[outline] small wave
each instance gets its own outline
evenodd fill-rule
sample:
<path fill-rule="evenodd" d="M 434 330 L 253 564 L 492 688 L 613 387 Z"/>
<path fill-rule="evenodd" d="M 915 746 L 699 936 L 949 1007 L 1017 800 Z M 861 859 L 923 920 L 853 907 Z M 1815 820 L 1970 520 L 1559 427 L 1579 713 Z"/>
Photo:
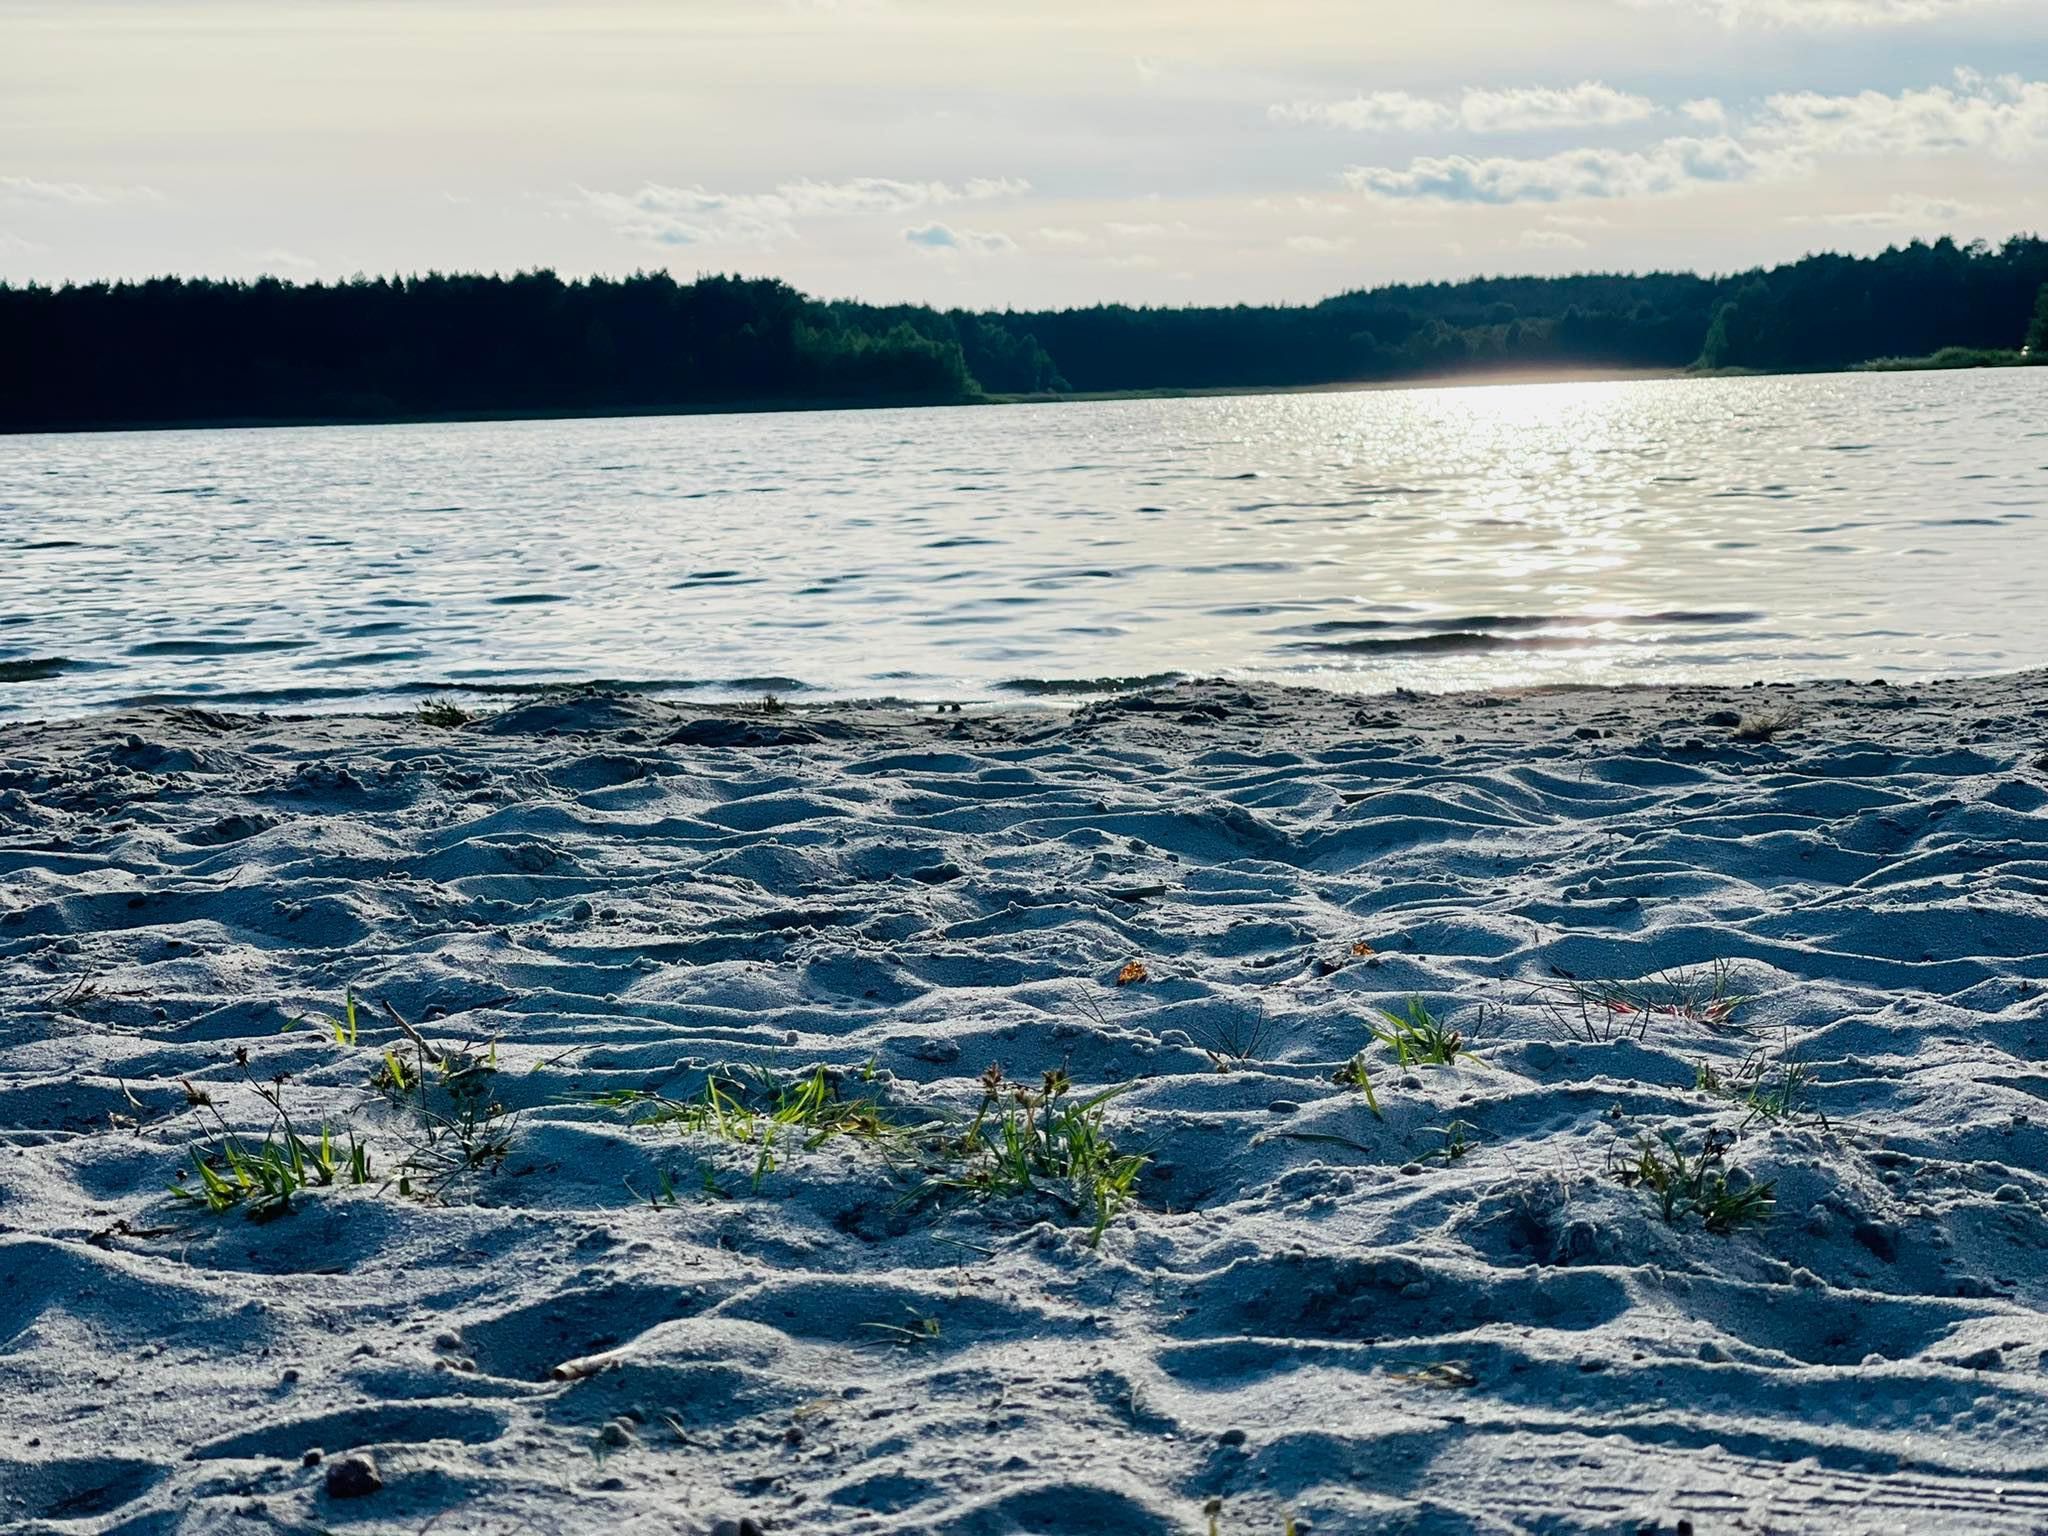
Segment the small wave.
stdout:
<path fill-rule="evenodd" d="M 196 705 L 260 707 L 455 696 L 522 698 L 595 692 L 628 695 L 655 695 L 704 691 L 733 696 L 758 697 L 766 692 L 779 695 L 814 692 L 810 684 L 788 677 L 745 677 L 726 680 L 684 679 L 561 679 L 492 680 L 479 678 L 451 678 L 366 686 L 326 686 L 306 685 L 263 689 L 227 690 L 203 687 L 129 694 L 110 701 L 117 709 Z M 0 680 L 6 677 L 5 667 L 18 664 L 0 663 Z M 91 663 L 65 663 L 70 666 L 91 667 Z"/>
<path fill-rule="evenodd" d="M 313 659 L 295 664 L 297 671 L 320 671 L 381 665 L 428 659 L 430 652 L 420 649 L 403 649 L 352 653 Z"/>
<path fill-rule="evenodd" d="M 1594 615 L 1478 615 L 1439 619 L 1376 620 L 1363 619 L 1329 620 L 1282 629 L 1278 633 L 1315 635 L 1404 631 L 1423 631 L 1426 637 L 1433 634 L 1538 630 L 1552 628 L 1609 625 L 1640 627 L 1667 625 L 1731 625 L 1758 622 L 1768 616 L 1754 611 L 1669 610 L 1650 613 Z"/>
<path fill-rule="evenodd" d="M 303 648 L 312 642 L 302 639 L 271 639 L 232 641 L 221 641 L 198 639 L 171 639 L 141 642 L 126 648 L 125 654 L 136 657 L 166 656 L 206 657 L 280 652 Z"/>
<path fill-rule="evenodd" d="M 811 691 L 809 685 L 792 677 L 772 676 L 734 678 L 716 686 L 732 690 L 754 693 L 767 692 L 780 694 Z"/>
<path fill-rule="evenodd" d="M 502 681 L 473 678 L 436 682 L 409 682 L 390 689 L 361 691 L 366 694 L 374 692 L 393 693 L 409 696 L 439 696 L 453 694 L 489 696 L 526 697 L 567 692 L 601 691 L 634 694 L 651 694 L 694 691 L 715 686 L 703 680 L 676 680 L 565 679 Z"/>
<path fill-rule="evenodd" d="M 1086 679 L 1058 679 L 1024 678 L 1001 681 L 995 685 L 1001 691 L 1037 696 L 1068 696 L 1118 693 L 1168 685 L 1183 680 L 1186 674 L 1171 671 L 1157 674 Z"/>
<path fill-rule="evenodd" d="M 1397 654 L 1476 653 L 1497 651 L 1576 648 L 1592 643 L 1589 637 L 1553 635 L 1516 636 L 1466 631 L 1450 631 L 1418 636 L 1319 642 L 1297 642 L 1296 649 L 1339 654 Z"/>
<path fill-rule="evenodd" d="M 570 600 L 565 594 L 541 592 L 510 594 L 494 597 L 487 600 L 492 606 L 516 606 L 565 602 Z"/>
<path fill-rule="evenodd" d="M 101 664 L 85 662 L 66 657 L 57 656 L 14 660 L 0 660 L 0 683 L 14 683 L 43 680 L 71 671 L 100 669 Z"/>
<path fill-rule="evenodd" d="M 253 690 L 170 690 L 125 695 L 113 701 L 116 708 L 137 708 L 200 705 L 210 707 L 233 705 L 261 706 L 353 700 L 370 696 L 370 689 L 297 687 Z"/>

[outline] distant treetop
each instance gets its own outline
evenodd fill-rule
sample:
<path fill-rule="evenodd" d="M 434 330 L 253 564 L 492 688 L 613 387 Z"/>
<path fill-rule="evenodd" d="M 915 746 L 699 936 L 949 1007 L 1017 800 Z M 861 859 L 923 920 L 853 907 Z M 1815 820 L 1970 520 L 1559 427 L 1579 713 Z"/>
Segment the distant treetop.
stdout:
<path fill-rule="evenodd" d="M 1665 273 L 1486 278 L 1349 291 L 1313 305 L 1154 308 L 1117 305 L 1004 313 L 813 301 L 778 280 L 715 276 L 680 284 L 663 272 L 566 282 L 547 269 L 502 276 L 440 274 L 308 284 L 180 279 L 0 288 L 0 428 L 154 423 L 572 414 L 805 404 L 956 403 L 994 394 L 1285 386 L 1566 367 L 1821 369 L 1950 347 L 2012 349 L 2024 338 L 2048 351 L 2048 242 L 2022 235 L 2001 246 L 1915 243 L 1867 258 L 1827 255 L 1724 277 Z"/>

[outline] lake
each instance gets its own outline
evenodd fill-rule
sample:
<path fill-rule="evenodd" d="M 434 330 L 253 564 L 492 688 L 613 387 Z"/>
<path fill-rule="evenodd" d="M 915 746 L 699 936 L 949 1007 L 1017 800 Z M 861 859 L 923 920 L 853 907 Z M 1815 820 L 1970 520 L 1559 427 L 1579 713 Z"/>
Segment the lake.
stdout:
<path fill-rule="evenodd" d="M 287 709 L 392 706 L 422 697 L 605 678 L 724 696 L 986 699 L 1079 694 L 1169 674 L 1227 674 L 1365 691 L 1581 683 L 1962 675 L 2048 664 L 2048 369 L 1387 390 L 982 408 L 0 437 L 0 711 L 20 717 L 162 701 Z"/>

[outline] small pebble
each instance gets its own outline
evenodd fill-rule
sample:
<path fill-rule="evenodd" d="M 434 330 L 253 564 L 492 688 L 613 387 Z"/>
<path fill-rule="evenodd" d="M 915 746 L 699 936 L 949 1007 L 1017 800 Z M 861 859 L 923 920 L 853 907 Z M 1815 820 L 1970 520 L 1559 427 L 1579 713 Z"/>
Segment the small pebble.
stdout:
<path fill-rule="evenodd" d="M 356 1498 L 371 1495 L 383 1488 L 384 1482 L 374 1459 L 367 1452 L 355 1452 L 328 1464 L 323 1486 L 330 1498 Z"/>

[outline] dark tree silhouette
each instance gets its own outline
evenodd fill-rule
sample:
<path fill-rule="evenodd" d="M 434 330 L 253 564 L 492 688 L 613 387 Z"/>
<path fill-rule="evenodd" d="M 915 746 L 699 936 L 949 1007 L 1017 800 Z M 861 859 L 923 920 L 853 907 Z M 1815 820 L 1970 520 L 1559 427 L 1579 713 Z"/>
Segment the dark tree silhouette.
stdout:
<path fill-rule="evenodd" d="M 2021 339 L 2028 302 L 2048 278 L 2048 241 L 2018 236 L 1997 250 L 1980 242 L 1960 247 L 1946 237 L 1929 246 L 1918 242 L 1865 260 L 1825 254 L 1747 278 L 1718 308 L 1701 353 L 1702 365 L 1784 369 L 1841 367 L 1878 356 L 1925 356 L 1945 347 L 2012 349 Z"/>
<path fill-rule="evenodd" d="M 2038 297 L 2028 340 L 2029 349 L 2036 355 L 2048 355 L 2048 283 L 2044 283 Z"/>
<path fill-rule="evenodd" d="M 0 288 L 0 428 L 274 420 L 599 413 L 812 404 L 950 403 L 1001 393 L 1281 386 L 1567 366 L 1829 368 L 1949 347 L 2012 348 L 2034 307 L 2034 346 L 2048 342 L 2048 241 L 2018 236 L 2001 246 L 1914 243 L 1867 259 L 1823 254 L 1773 269 L 1716 277 L 1666 273 L 1487 278 L 1346 292 L 1315 305 L 1153 308 L 1106 305 L 1056 311 L 979 313 L 811 300 L 779 281 L 716 276 L 681 285 L 663 272 L 566 282 L 545 270 L 502 276 L 443 274 L 322 284 L 180 280 Z"/>

